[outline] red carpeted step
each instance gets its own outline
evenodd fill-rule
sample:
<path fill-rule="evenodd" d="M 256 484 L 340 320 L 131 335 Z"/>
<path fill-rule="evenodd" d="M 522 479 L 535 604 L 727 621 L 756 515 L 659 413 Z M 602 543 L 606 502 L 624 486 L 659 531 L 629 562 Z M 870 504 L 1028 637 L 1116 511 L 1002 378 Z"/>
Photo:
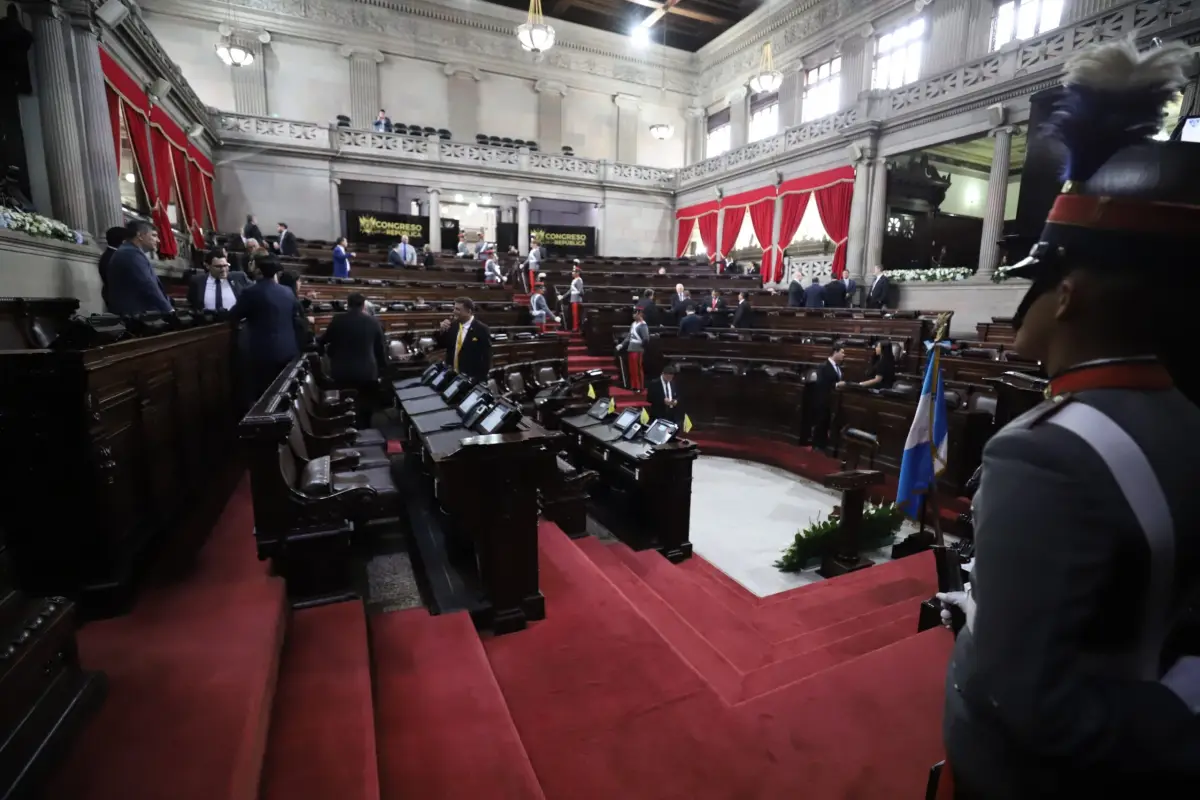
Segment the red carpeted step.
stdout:
<path fill-rule="evenodd" d="M 575 541 L 578 545 L 659 634 L 692 669 L 710 685 L 723 700 L 731 703 L 740 699 L 744 674 L 725 656 L 643 581 L 613 552 L 621 544 L 607 545 L 592 536 Z"/>
<path fill-rule="evenodd" d="M 508 710 L 477 633 L 467 612 L 431 616 L 424 608 L 373 616 L 370 625 L 375 676 L 380 780 L 383 798 L 487 798 L 491 800 L 540 800 L 544 796 Z M 530 636 L 529 630 L 511 638 Z"/>
<path fill-rule="evenodd" d="M 283 654 L 263 773 L 260 800 L 379 800 L 380 795 L 369 648 L 365 615 L 361 602 L 352 601 L 294 612 Z"/>
<path fill-rule="evenodd" d="M 756 617 L 755 626 L 767 639 L 781 646 L 795 638 L 832 625 L 837 625 L 883 607 L 910 600 L 914 606 L 930 596 L 937 588 L 933 576 L 925 580 L 913 577 L 901 577 L 894 580 L 884 580 L 885 576 L 881 575 L 881 584 L 856 584 L 852 587 L 844 587 L 844 591 L 824 595 L 824 602 L 795 603 L 764 607 Z"/>
<path fill-rule="evenodd" d="M 728 576 L 698 554 L 678 565 L 712 594 L 727 605 L 732 610 L 751 610 L 761 605 L 762 599 Z"/>
<path fill-rule="evenodd" d="M 130 615 L 85 626 L 78 634 L 84 667 L 103 670 L 109 678 L 109 694 L 96 716 L 87 723 L 45 793 L 48 800 L 254 800 L 257 796 L 278 666 L 288 615 L 282 580 L 267 576 L 267 566 L 256 559 L 252 535 L 253 519 L 248 480 L 243 480 L 225 509 L 187 582 L 145 592 Z"/>
<path fill-rule="evenodd" d="M 591 356 L 584 355 L 580 356 L 571 356 L 569 360 L 572 366 L 578 366 L 587 365 L 591 367 L 611 367 L 615 369 L 612 358 L 604 356 Z"/>
<path fill-rule="evenodd" d="M 735 614 L 702 589 L 685 573 L 654 550 L 635 552 L 623 545 L 617 544 L 610 547 L 611 552 L 617 557 L 693 629 L 742 672 L 753 670 L 771 661 L 773 648 L 745 618 Z"/>
<path fill-rule="evenodd" d="M 788 605 L 797 610 L 811 604 L 821 604 L 829 602 L 832 598 L 850 595 L 865 584 L 876 585 L 907 578 L 929 580 L 937 574 L 931 551 L 904 558 L 887 562 L 829 580 L 823 580 L 765 598 L 762 606 Z"/>
<path fill-rule="evenodd" d="M 578 546 L 552 524 L 542 523 L 539 540 L 541 586 L 546 597 L 547 619 L 519 634 L 486 640 L 487 653 L 547 798 L 551 800 L 682 800 L 769 797 L 760 791 L 767 771 L 781 768 L 747 731 L 747 726 L 669 646 Z"/>

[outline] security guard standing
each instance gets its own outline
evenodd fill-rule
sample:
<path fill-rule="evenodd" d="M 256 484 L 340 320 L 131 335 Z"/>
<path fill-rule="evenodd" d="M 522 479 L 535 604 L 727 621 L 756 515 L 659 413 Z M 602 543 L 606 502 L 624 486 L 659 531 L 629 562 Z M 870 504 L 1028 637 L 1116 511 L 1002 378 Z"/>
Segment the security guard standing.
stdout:
<path fill-rule="evenodd" d="M 1067 181 L 1030 256 L 1009 271 L 1033 282 L 1016 315 L 1016 351 L 1039 360 L 1051 378 L 1046 402 L 1006 426 L 987 443 L 974 509 L 975 559 L 969 593 L 938 596 L 967 612 L 947 675 L 944 730 L 948 761 L 959 797 L 1010 800 L 1067 797 L 1200 797 L 1200 660 L 1168 652 L 1167 639 L 1200 585 L 1200 408 L 1181 391 L 1162 360 L 1164 315 L 1160 306 L 1140 305 L 1148 268 L 1177 270 L 1193 284 L 1200 242 L 1200 144 L 1151 142 L 1166 101 L 1183 85 L 1187 48 L 1169 45 L 1141 55 L 1126 41 L 1090 48 L 1068 63 L 1063 103 L 1050 124 L 1068 153 Z"/>

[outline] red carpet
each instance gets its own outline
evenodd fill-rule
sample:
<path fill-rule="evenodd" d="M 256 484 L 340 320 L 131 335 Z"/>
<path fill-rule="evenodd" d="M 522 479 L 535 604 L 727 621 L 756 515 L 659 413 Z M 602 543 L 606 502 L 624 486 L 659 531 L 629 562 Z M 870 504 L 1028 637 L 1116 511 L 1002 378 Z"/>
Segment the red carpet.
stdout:
<path fill-rule="evenodd" d="M 106 671 L 111 688 L 104 704 L 79 737 L 49 789 L 46 797 L 64 800 L 254 800 L 257 796 L 279 657 L 288 616 L 282 581 L 266 576 L 267 566 L 255 559 L 248 480 L 243 480 L 201 553 L 195 573 L 185 583 L 144 593 L 131 615 L 88 625 L 78 634 L 85 667 Z"/>
<path fill-rule="evenodd" d="M 477 798 L 491 800 L 541 800 L 543 794 L 486 658 L 482 644 L 466 612 L 431 617 L 424 608 L 375 616 L 371 619 L 372 657 L 375 673 L 380 781 L 383 799 L 450 800 Z M 517 640 L 528 634 L 523 632 L 506 638 Z"/>
<path fill-rule="evenodd" d="M 284 649 L 264 767 L 260 800 L 295 800 L 333 798 L 340 800 L 379 800 L 380 796 L 367 626 L 362 603 L 346 602 L 294 612 Z"/>

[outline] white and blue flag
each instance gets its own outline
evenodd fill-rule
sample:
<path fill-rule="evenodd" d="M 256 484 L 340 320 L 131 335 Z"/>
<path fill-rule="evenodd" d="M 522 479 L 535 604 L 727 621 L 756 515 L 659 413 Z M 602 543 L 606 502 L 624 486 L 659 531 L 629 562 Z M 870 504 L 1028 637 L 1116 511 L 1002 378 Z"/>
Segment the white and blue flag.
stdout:
<path fill-rule="evenodd" d="M 915 416 L 906 441 L 898 481 L 897 506 L 910 518 L 917 519 L 920 512 L 920 497 L 933 489 L 936 479 L 945 469 L 948 450 L 948 414 L 944 398 L 944 384 L 940 368 L 941 346 L 929 347 L 926 373 Z"/>

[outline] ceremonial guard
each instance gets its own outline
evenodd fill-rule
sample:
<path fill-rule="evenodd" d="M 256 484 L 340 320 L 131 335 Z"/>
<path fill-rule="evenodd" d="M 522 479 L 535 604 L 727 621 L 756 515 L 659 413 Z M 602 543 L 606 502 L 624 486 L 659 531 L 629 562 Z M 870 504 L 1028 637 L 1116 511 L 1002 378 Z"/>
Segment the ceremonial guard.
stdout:
<path fill-rule="evenodd" d="M 975 557 L 969 592 L 938 596 L 966 611 L 947 676 L 944 733 L 950 771 L 959 797 L 1016 800 L 1068 797 L 1200 797 L 1200 663 L 1193 645 L 1173 638 L 1200 585 L 1200 411 L 1190 390 L 1197 364 L 1172 362 L 1178 345 L 1194 348 L 1194 337 L 1171 337 L 1170 311 L 1129 301 L 1142 296 L 1147 274 L 1167 270 L 1194 287 L 1200 244 L 1200 144 L 1150 141 L 1161 123 L 1164 104 L 1183 86 L 1187 47 L 1165 45 L 1140 56 L 1131 41 L 1085 49 L 1069 63 L 1062 102 L 1050 125 L 1068 155 L 1064 187 L 1031 254 L 1008 272 L 1033 281 L 1014 318 L 1017 352 L 1040 361 L 1050 380 L 1046 401 L 993 436 L 985 448 L 980 484 L 974 503 Z"/>
<path fill-rule="evenodd" d="M 576 260 L 567 299 L 570 305 L 570 329 L 577 332 L 581 330 L 582 314 L 582 300 L 584 292 L 584 286 L 580 268 Z M 559 296 L 560 303 L 564 298 Z"/>

